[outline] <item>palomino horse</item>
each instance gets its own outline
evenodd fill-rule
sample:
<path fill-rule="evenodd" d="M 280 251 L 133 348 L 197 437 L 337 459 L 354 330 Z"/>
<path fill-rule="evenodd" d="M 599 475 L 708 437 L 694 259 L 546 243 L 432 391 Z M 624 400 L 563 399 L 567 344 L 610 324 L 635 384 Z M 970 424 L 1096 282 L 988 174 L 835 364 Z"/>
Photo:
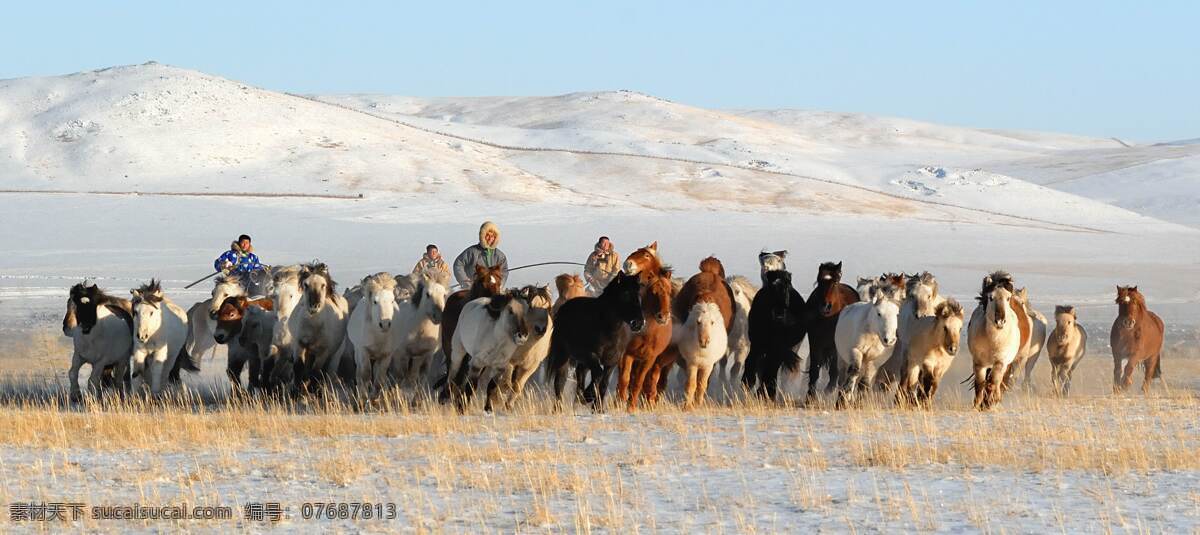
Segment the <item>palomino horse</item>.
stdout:
<path fill-rule="evenodd" d="M 149 283 L 130 291 L 133 297 L 131 304 L 134 332 L 134 341 L 131 359 L 131 379 L 138 379 L 141 375 L 143 387 L 148 382 L 151 394 L 160 395 L 165 383 L 169 381 L 169 375 L 179 359 L 191 362 L 185 348 L 188 334 L 187 316 L 184 310 L 165 297 L 159 281 L 152 279 Z"/>
<path fill-rule="evenodd" d="M 947 299 L 939 294 L 939 286 L 935 277 L 927 271 L 921 273 L 909 276 L 905 282 L 905 296 L 901 306 L 898 321 L 898 341 L 892 356 L 884 365 L 880 371 L 880 383 L 886 387 L 894 382 L 899 383 L 904 381 L 907 363 L 907 340 L 912 337 L 910 331 L 914 322 L 919 318 L 936 316 L 936 308 Z"/>
<path fill-rule="evenodd" d="M 525 314 L 528 304 L 515 293 L 509 292 L 492 297 L 483 297 L 468 302 L 461 311 L 459 328 L 454 331 L 447 385 L 447 397 L 455 402 L 456 407 L 460 412 L 464 411 L 475 388 L 479 385 L 487 385 L 487 395 L 485 411 L 491 412 L 501 385 L 494 379 L 511 377 L 511 358 L 519 346 L 525 343 L 529 337 L 528 325 L 525 321 Z"/>
<path fill-rule="evenodd" d="M 680 350 L 685 346 L 697 350 L 704 349 L 705 355 L 718 349 L 723 355 L 727 349 L 728 334 L 732 327 L 734 316 L 733 291 L 726 279 L 725 271 L 721 262 L 717 258 L 709 256 L 700 262 L 698 273 L 687 280 L 674 298 L 671 314 L 673 318 L 672 345 L 657 358 L 650 378 L 657 388 L 650 396 L 651 403 L 656 402 L 658 393 L 665 389 L 669 372 L 679 357 L 683 356 L 688 373 L 685 389 L 685 408 L 704 401 L 712 366 L 706 363 L 707 357 L 697 353 L 693 355 L 681 355 Z M 705 334 L 694 325 L 699 319 L 689 316 L 694 312 L 701 312 L 696 303 L 712 302 L 720 313 L 725 334 L 715 340 L 716 348 L 699 342 L 696 338 Z M 683 335 L 694 338 L 685 343 L 682 339 Z M 691 327 L 686 330 L 679 328 L 686 324 Z M 698 370 L 693 378 L 693 369 Z"/>
<path fill-rule="evenodd" d="M 409 299 L 400 301 L 391 329 L 393 355 L 391 363 L 392 379 L 415 388 L 426 377 L 434 355 L 440 347 L 440 333 L 447 296 L 447 289 L 441 283 L 420 277 Z"/>
<path fill-rule="evenodd" d="M 241 389 L 240 377 L 243 368 L 248 364 L 249 368 L 248 386 L 252 390 L 268 387 L 273 362 L 269 359 L 272 347 L 271 341 L 276 319 L 273 309 L 273 303 L 269 298 L 251 299 L 245 296 L 227 297 L 218 311 L 213 337 L 216 342 L 228 346 L 227 375 L 235 389 Z"/>
<path fill-rule="evenodd" d="M 1087 335 L 1083 327 L 1078 324 L 1075 307 L 1058 305 L 1055 310 L 1056 327 L 1049 335 L 1046 344 L 1047 355 L 1052 367 L 1051 374 L 1052 383 L 1055 394 L 1061 397 L 1066 397 L 1069 393 L 1071 378 L 1075 369 L 1086 353 Z"/>
<path fill-rule="evenodd" d="M 78 377 L 81 366 L 85 363 L 90 364 L 89 391 L 98 396 L 102 386 L 115 386 L 110 382 L 115 378 L 121 387 L 127 386 L 129 358 L 133 345 L 133 326 L 130 301 L 108 295 L 92 283 L 78 283 L 71 288 L 63 323 L 64 335 L 71 337 L 73 342 L 72 364 L 69 371 L 70 399 L 76 401 L 83 397 Z"/>
<path fill-rule="evenodd" d="M 555 277 L 555 283 L 558 294 L 558 297 L 552 305 L 551 313 L 556 314 L 559 308 L 567 301 L 576 297 L 582 297 L 587 295 L 587 291 L 583 280 L 578 274 L 570 274 L 564 273 Z"/>
<path fill-rule="evenodd" d="M 446 300 L 442 317 L 440 337 L 442 351 L 446 362 L 447 369 L 449 369 L 449 360 L 451 353 L 451 344 L 454 332 L 458 324 L 458 317 L 467 302 L 483 297 L 492 297 L 500 294 L 502 289 L 503 275 L 502 266 L 497 265 L 489 268 L 476 266 L 474 278 L 469 288 L 456 291 L 448 296 Z"/>
<path fill-rule="evenodd" d="M 628 411 L 636 410 L 639 397 L 644 393 L 651 398 L 657 385 L 648 385 L 647 380 L 657 358 L 670 345 L 672 333 L 671 302 L 672 293 L 671 270 L 662 264 L 655 243 L 636 251 L 627 258 L 627 267 L 634 267 L 641 285 L 640 298 L 645 328 L 630 339 L 620 363 L 618 382 L 618 397 L 627 402 Z"/>
<path fill-rule="evenodd" d="M 839 371 L 837 363 L 838 358 L 835 343 L 835 333 L 839 315 L 844 307 L 859 301 L 858 294 L 854 287 L 841 283 L 842 271 L 842 263 L 825 262 L 819 266 L 816 284 L 806 303 L 808 308 L 807 329 L 809 340 L 810 356 L 809 360 L 807 400 L 811 402 L 816 400 L 816 387 L 822 366 L 827 369 L 828 383 L 825 390 L 829 392 L 838 386 Z"/>
<path fill-rule="evenodd" d="M 391 329 L 397 307 L 395 278 L 389 273 L 381 272 L 363 278 L 361 285 L 361 298 L 350 314 L 346 327 L 346 337 L 353 346 L 356 374 L 356 384 L 360 394 L 372 400 L 387 386 L 393 353 Z"/>
<path fill-rule="evenodd" d="M 1024 287 L 1015 292 L 1015 297 L 1029 321 L 1030 327 L 1030 333 L 1028 339 L 1023 345 L 1016 362 L 1014 362 L 1014 368 L 1022 363 L 1024 375 L 1022 379 L 1022 386 L 1029 390 L 1033 390 L 1033 371 L 1045 344 L 1048 324 L 1046 316 L 1035 310 L 1028 297 L 1028 289 Z M 1010 370 L 1010 377 L 1015 374 Z"/>
<path fill-rule="evenodd" d="M 506 409 L 511 409 L 513 402 L 522 395 L 526 384 L 548 355 L 554 327 L 551 311 L 552 297 L 547 286 L 528 285 L 519 289 L 516 293 L 527 303 L 525 320 L 529 330 L 529 336 L 525 343 L 519 345 L 511 358 L 511 375 L 498 379 L 507 395 L 503 402 Z"/>
<path fill-rule="evenodd" d="M 688 409 L 704 403 L 712 369 L 726 353 L 728 333 L 724 327 L 724 318 L 717 303 L 709 300 L 698 300 L 692 307 L 685 321 L 676 327 L 678 344 L 677 350 L 685 368 L 684 408 Z"/>
<path fill-rule="evenodd" d="M 644 323 L 638 278 L 621 271 L 597 297 L 579 297 L 566 302 L 554 317 L 555 325 L 547 362 L 558 402 L 562 403 L 569 365 L 575 364 L 576 380 L 581 400 L 592 405 L 595 411 L 602 407 L 611 371 L 615 369 L 625 350 L 630 336 L 642 330 Z M 590 376 L 590 380 L 585 382 L 585 376 Z"/>
<path fill-rule="evenodd" d="M 748 333 L 749 327 L 749 312 L 758 290 L 745 276 L 731 276 L 726 279 L 733 291 L 734 319 L 728 335 L 728 345 L 726 354 L 718 364 L 723 386 L 727 392 L 733 392 L 735 384 L 741 381 L 745 363 L 750 350 L 750 345 Z"/>
<path fill-rule="evenodd" d="M 799 366 L 800 358 L 794 350 L 803 340 L 806 334 L 807 309 L 803 297 L 793 288 L 791 274 L 784 270 L 773 270 L 766 273 L 767 284 L 756 294 L 751 306 L 748 321 L 748 335 L 750 347 L 742 380 L 746 388 L 769 400 L 774 400 L 777 388 L 779 370 L 784 367 L 793 372 Z"/>
<path fill-rule="evenodd" d="M 286 353 L 291 362 L 276 363 L 272 376 L 291 371 L 294 386 L 300 391 L 308 389 L 314 380 L 331 380 L 337 375 L 345 337 L 348 307 L 344 297 L 336 292 L 336 284 L 333 280 L 326 265 L 322 263 L 313 263 L 304 265 L 299 274 L 299 284 L 302 294 L 299 302 L 288 319 L 287 331 L 291 333 L 291 343 Z"/>
<path fill-rule="evenodd" d="M 975 399 L 974 404 L 977 409 L 984 410 L 992 407 L 1000 402 L 1002 394 L 1001 384 L 1007 370 L 1021 349 L 1022 341 L 1012 297 L 1013 285 L 1011 276 L 1004 272 L 996 272 L 983 278 L 981 293 L 977 299 L 979 303 L 971 316 L 968 327 L 968 345 L 973 358 Z"/>
<path fill-rule="evenodd" d="M 1148 394 L 1152 380 L 1161 377 L 1161 357 L 1164 338 L 1164 324 L 1160 317 L 1147 309 L 1144 297 L 1138 290 L 1137 286 L 1118 286 L 1116 302 L 1119 307 L 1119 314 L 1113 324 L 1110 336 L 1114 365 L 1114 393 L 1118 393 L 1132 386 L 1134 370 L 1138 364 L 1143 364 L 1145 371 L 1142 387 L 1143 392 Z"/>
<path fill-rule="evenodd" d="M 943 377 L 950 367 L 958 351 L 964 319 L 964 310 L 956 300 L 948 299 L 937 305 L 932 315 L 917 317 L 912 319 L 907 332 L 905 366 L 897 393 L 897 403 L 902 406 L 914 402 L 925 408 L 929 407 Z"/>
<path fill-rule="evenodd" d="M 856 401 L 859 388 L 869 391 L 875 380 L 875 375 L 879 366 L 890 358 L 896 342 L 899 304 L 891 299 L 884 290 L 872 291 L 870 300 L 853 303 L 844 307 L 838 318 L 834 338 L 842 377 L 839 390 L 838 405 Z"/>

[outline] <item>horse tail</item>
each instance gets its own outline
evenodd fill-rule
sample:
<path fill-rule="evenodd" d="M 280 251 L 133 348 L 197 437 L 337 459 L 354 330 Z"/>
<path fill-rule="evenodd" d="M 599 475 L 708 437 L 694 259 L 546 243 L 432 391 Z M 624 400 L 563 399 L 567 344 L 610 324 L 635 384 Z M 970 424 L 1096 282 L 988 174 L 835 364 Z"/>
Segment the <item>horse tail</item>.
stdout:
<path fill-rule="evenodd" d="M 780 350 L 781 354 L 781 364 L 790 372 L 794 372 L 798 370 L 802 360 L 798 353 L 793 348 L 789 347 Z"/>

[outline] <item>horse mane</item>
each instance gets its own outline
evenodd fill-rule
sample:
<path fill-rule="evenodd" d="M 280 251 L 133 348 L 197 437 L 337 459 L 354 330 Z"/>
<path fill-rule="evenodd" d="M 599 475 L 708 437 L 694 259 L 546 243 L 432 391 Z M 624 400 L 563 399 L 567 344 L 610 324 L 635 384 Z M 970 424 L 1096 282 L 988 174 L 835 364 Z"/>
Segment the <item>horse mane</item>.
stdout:
<path fill-rule="evenodd" d="M 749 279 L 741 275 L 735 275 L 727 278 L 727 283 L 732 287 L 740 288 L 749 298 L 753 299 L 754 295 L 757 293 L 758 289 Z"/>
<path fill-rule="evenodd" d="M 303 284 L 311 275 L 316 275 L 325 278 L 327 282 L 326 289 L 326 298 L 332 299 L 336 299 L 336 283 L 333 279 L 326 264 L 322 262 L 315 261 L 304 265 L 301 269 L 299 281 Z"/>
<path fill-rule="evenodd" d="M 701 261 L 699 265 L 699 270 L 702 272 L 707 272 L 717 276 L 723 280 L 726 278 L 725 272 L 722 262 L 714 256 L 709 256 Z"/>
<path fill-rule="evenodd" d="M 984 277 L 981 287 L 981 291 L 977 299 L 980 304 L 984 304 L 988 302 L 990 294 L 998 287 L 1004 286 L 1010 293 L 1015 293 L 1013 282 L 1013 277 L 1007 271 L 998 270 Z"/>
<path fill-rule="evenodd" d="M 397 284 L 396 279 L 386 272 L 381 272 L 365 277 L 362 281 L 362 290 L 364 295 L 395 290 Z"/>
<path fill-rule="evenodd" d="M 1070 305 L 1056 305 L 1055 310 L 1055 315 L 1062 314 L 1070 314 L 1075 317 L 1076 311 L 1074 306 Z"/>
<path fill-rule="evenodd" d="M 552 303 L 553 299 L 547 285 L 527 285 L 520 288 L 517 292 L 521 298 L 531 303 L 536 297 L 541 296 L 548 302 Z"/>
<path fill-rule="evenodd" d="M 1147 308 L 1144 295 L 1140 293 L 1137 286 L 1118 286 L 1118 294 L 1116 302 L 1119 304 L 1126 304 L 1121 302 L 1121 297 L 1126 296 L 1130 298 L 1130 302 L 1129 305 L 1143 311 L 1147 310 Z"/>
<path fill-rule="evenodd" d="M 949 298 L 936 306 L 935 311 L 935 315 L 940 318 L 958 317 L 962 317 L 964 313 L 963 307 L 954 298 Z"/>
<path fill-rule="evenodd" d="M 503 311 L 515 297 L 520 297 L 515 295 L 510 290 L 491 297 L 485 307 L 488 314 L 493 320 L 499 319 L 500 316 Z"/>
<path fill-rule="evenodd" d="M 152 278 L 148 283 L 144 284 L 132 293 L 133 295 L 132 303 L 137 304 L 143 301 L 152 304 L 157 304 L 163 301 L 161 284 L 159 280 Z"/>
<path fill-rule="evenodd" d="M 581 285 L 582 281 L 578 274 L 563 273 L 556 276 L 554 280 L 556 288 L 560 295 L 566 292 L 572 285 Z"/>
<path fill-rule="evenodd" d="M 77 305 L 90 304 L 81 302 L 81 298 L 88 298 L 94 306 L 115 305 L 122 308 L 122 300 L 105 292 L 99 287 L 94 284 L 89 284 L 86 281 L 73 285 L 70 291 L 71 298 Z M 86 292 L 91 295 L 81 295 Z"/>
<path fill-rule="evenodd" d="M 932 295 L 936 298 L 939 294 L 939 285 L 937 280 L 929 271 L 924 271 L 918 274 L 914 274 L 908 277 L 906 285 L 906 291 L 912 294 L 916 286 L 921 285 L 928 285 L 932 287 Z"/>
<path fill-rule="evenodd" d="M 223 273 L 214 278 L 214 286 L 219 286 L 223 284 L 231 284 L 236 285 L 241 288 L 243 285 L 241 278 L 239 277 L 224 273 Z"/>

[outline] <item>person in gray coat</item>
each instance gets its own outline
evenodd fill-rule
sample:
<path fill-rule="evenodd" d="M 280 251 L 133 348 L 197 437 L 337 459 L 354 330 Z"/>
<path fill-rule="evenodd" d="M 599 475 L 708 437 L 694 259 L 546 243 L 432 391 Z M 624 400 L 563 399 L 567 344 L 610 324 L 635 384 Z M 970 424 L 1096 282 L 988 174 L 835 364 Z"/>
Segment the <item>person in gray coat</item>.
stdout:
<path fill-rule="evenodd" d="M 491 267 L 500 266 L 502 271 L 501 276 L 501 285 L 503 286 L 507 278 L 508 272 L 508 264 L 504 253 L 498 249 L 500 238 L 500 232 L 497 225 L 490 221 L 485 221 L 479 230 L 479 242 L 463 250 L 456 258 L 453 264 L 453 272 L 458 284 L 465 288 L 470 286 L 474 276 L 476 266 L 485 267 Z"/>

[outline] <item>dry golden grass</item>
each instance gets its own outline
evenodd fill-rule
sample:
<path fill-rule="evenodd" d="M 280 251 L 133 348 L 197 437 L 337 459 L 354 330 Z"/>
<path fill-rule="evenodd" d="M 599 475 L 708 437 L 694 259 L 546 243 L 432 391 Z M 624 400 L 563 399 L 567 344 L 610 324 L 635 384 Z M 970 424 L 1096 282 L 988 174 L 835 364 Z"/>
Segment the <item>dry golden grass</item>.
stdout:
<path fill-rule="evenodd" d="M 0 384 L 9 393 L 0 402 L 0 450 L 20 454 L 21 461 L 0 461 L 0 502 L 56 497 L 93 503 L 136 497 L 144 503 L 231 504 L 229 488 L 254 480 L 240 498 L 267 496 L 270 489 L 322 489 L 311 500 L 403 502 L 402 518 L 417 531 L 673 531 L 736 532 L 778 531 L 794 527 L 778 509 L 835 520 L 826 529 L 856 530 L 867 526 L 846 512 L 850 506 L 871 511 L 877 527 L 896 524 L 922 532 L 946 528 L 944 517 L 929 512 L 942 509 L 982 531 L 1009 531 L 1000 517 L 1031 514 L 1027 504 L 1012 496 L 931 496 L 927 487 L 889 476 L 917 472 L 957 478 L 984 471 L 1043 475 L 1082 473 L 1115 481 L 1129 474 L 1200 470 L 1200 435 L 1194 426 L 1200 403 L 1184 378 L 1200 376 L 1200 361 L 1168 360 L 1169 391 L 1157 385 L 1152 396 L 1111 394 L 1109 360 L 1092 354 L 1078 373 L 1072 399 L 1011 392 L 996 412 L 971 411 L 961 367 L 948 378 L 932 411 L 899 410 L 884 396 L 871 397 L 860 407 L 843 411 L 746 400 L 710 404 L 688 413 L 669 402 L 631 416 L 617 409 L 595 416 L 579 406 L 560 414 L 546 396 L 534 392 L 511 412 L 488 416 L 476 408 L 465 414 L 394 391 L 366 412 L 334 400 L 314 399 L 298 404 L 258 399 L 232 399 L 195 389 L 165 401 L 105 399 L 72 406 L 45 392 L 48 382 L 62 388 L 61 379 L 8 375 Z M 1099 529 L 1157 530 L 1160 526 L 1139 524 L 1137 515 L 1123 515 L 1113 486 L 1085 490 L 1105 517 L 1090 525 Z M 830 491 L 826 474 L 830 471 L 869 472 L 870 478 L 847 481 L 844 491 Z M 765 474 L 783 478 L 779 496 L 762 495 L 755 483 Z M 1057 511 L 1049 527 L 1067 531 L 1069 511 Z M 1200 495 L 1191 495 L 1191 508 L 1200 513 Z"/>

